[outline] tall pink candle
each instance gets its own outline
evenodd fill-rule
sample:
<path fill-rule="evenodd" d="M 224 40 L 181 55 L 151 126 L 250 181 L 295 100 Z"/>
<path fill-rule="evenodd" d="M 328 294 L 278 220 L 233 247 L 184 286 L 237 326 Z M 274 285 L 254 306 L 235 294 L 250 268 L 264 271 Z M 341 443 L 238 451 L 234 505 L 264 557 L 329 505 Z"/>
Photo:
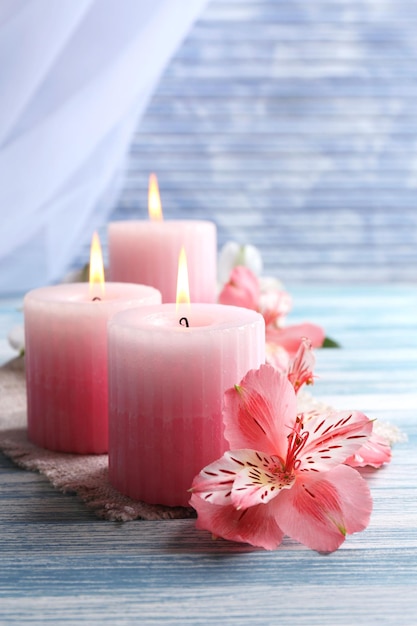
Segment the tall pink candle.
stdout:
<path fill-rule="evenodd" d="M 189 327 L 179 325 L 181 313 L 177 313 L 175 305 L 165 304 L 158 307 L 145 307 L 116 314 L 109 324 L 109 477 L 112 484 L 121 492 L 135 499 L 157 504 L 187 506 L 189 498 L 189 489 L 193 478 L 205 465 L 219 457 L 228 448 L 223 435 L 222 408 L 224 390 L 238 383 L 249 369 L 256 368 L 264 362 L 265 330 L 262 315 L 247 309 L 223 305 L 193 304 L 187 316 Z"/>
<path fill-rule="evenodd" d="M 114 313 L 130 307 L 159 303 L 162 297 L 156 289 L 141 285 L 107 283 L 101 300 L 92 301 L 89 285 L 85 283 L 52 286 L 33 290 L 25 296 L 24 301 L 28 419 L 28 436 L 36 444 L 50 450 L 85 454 L 90 453 L 106 453 L 108 449 L 108 403 L 107 366 L 107 322 Z"/>
<path fill-rule="evenodd" d="M 134 221 L 112 222 L 108 227 L 109 273 L 111 280 L 146 284 L 154 286 L 161 291 L 163 302 L 176 302 L 176 284 L 179 252 L 183 245 L 186 251 L 189 270 L 190 298 L 192 302 L 214 303 L 217 298 L 217 237 L 215 224 L 208 221 L 153 221 Z"/>

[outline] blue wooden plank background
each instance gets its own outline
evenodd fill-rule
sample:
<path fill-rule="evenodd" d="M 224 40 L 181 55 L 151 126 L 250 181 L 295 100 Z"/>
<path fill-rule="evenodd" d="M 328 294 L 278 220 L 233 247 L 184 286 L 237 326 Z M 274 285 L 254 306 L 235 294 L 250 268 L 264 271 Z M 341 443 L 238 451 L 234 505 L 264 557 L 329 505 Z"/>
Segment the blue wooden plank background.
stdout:
<path fill-rule="evenodd" d="M 288 284 L 299 282 L 350 282 L 417 281 L 417 38 L 417 2 L 406 0 L 211 0 L 166 70 L 147 111 L 136 132 L 126 167 L 126 182 L 112 219 L 146 218 L 147 182 L 150 170 L 158 174 L 166 218 L 209 218 L 217 222 L 220 245 L 230 238 L 262 248 L 267 273 L 278 275 Z M 89 257 L 87 248 L 79 255 L 79 265 Z"/>

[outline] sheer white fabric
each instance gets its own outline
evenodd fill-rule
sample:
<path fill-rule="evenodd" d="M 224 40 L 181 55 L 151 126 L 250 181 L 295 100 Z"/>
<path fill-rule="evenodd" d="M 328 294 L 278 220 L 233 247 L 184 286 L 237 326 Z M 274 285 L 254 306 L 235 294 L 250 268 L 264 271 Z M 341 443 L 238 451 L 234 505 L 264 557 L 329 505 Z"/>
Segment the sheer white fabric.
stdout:
<path fill-rule="evenodd" d="M 123 162 L 132 134 L 167 63 L 207 0 L 34 0 L 1 0 L 0 12 L 0 294 L 16 293 L 60 279 L 79 248 L 91 237 L 92 231 L 104 222 L 116 199 Z"/>

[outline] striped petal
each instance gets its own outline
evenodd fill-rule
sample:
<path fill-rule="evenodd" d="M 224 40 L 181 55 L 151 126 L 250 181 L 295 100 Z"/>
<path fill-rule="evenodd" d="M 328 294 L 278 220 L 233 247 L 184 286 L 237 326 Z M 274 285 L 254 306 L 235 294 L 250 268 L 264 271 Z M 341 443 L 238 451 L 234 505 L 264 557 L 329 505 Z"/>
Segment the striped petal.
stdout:
<path fill-rule="evenodd" d="M 295 483 L 295 474 L 291 473 L 286 473 L 282 471 L 282 465 L 276 457 L 268 457 L 256 451 L 254 455 L 258 461 L 257 465 L 251 462 L 236 476 L 233 485 L 231 497 L 233 505 L 238 509 L 242 509 L 254 506 L 260 504 L 265 504 L 277 496 L 282 489 L 289 489 Z"/>
<path fill-rule="evenodd" d="M 313 384 L 314 380 L 313 376 L 315 364 L 315 357 L 312 350 L 312 345 L 309 339 L 304 338 L 301 342 L 300 346 L 295 356 L 291 361 L 289 366 L 287 375 L 289 380 L 293 386 L 296 393 L 298 393 L 299 389 L 305 384 Z"/>
<path fill-rule="evenodd" d="M 304 432 L 308 432 L 307 442 L 298 455 L 299 466 L 296 470 L 301 473 L 325 471 L 343 462 L 363 446 L 371 434 L 372 430 L 372 422 L 363 414 L 356 411 L 351 412 L 345 411 L 343 412 L 312 413 L 303 417 Z"/>
<path fill-rule="evenodd" d="M 223 415 L 225 426 L 225 435 L 231 449 L 249 448 L 253 450 L 259 450 L 268 455 L 286 456 L 287 437 L 295 420 L 296 412 L 296 396 L 293 388 L 285 375 L 279 372 L 269 365 L 263 365 L 257 370 L 250 370 L 243 379 L 239 385 L 225 392 L 225 397 Z"/>
<path fill-rule="evenodd" d="M 228 451 L 221 458 L 207 466 L 194 478 L 190 492 L 199 494 L 199 497 L 211 503 L 224 506 L 232 504 L 231 493 L 234 481 L 239 472 L 245 468 L 247 463 L 252 457 L 252 450 L 237 450 L 232 452 Z"/>
<path fill-rule="evenodd" d="M 199 497 L 210 503 L 223 506 L 232 504 L 237 510 L 251 507 L 260 504 L 265 504 L 278 495 L 280 490 L 289 488 L 295 483 L 295 473 L 284 473 L 282 460 L 275 456 L 266 455 L 258 451 L 245 449 L 226 452 L 221 459 L 204 468 L 194 480 L 190 491 L 199 495 Z"/>
<path fill-rule="evenodd" d="M 283 540 L 283 533 L 277 524 L 272 510 L 269 505 L 258 505 L 249 509 L 237 510 L 231 505 L 227 506 L 217 506 L 201 498 L 199 494 L 193 494 L 189 503 L 198 513 L 196 528 L 211 532 L 214 538 L 219 537 L 232 541 L 247 543 L 268 550 L 275 550 Z"/>
<path fill-rule="evenodd" d="M 345 539 L 346 535 L 364 530 L 368 525 L 372 508 L 372 500 L 368 486 L 357 470 L 344 465 L 340 465 L 323 474 L 319 475 L 310 474 L 298 479 L 296 485 L 290 490 L 281 491 L 279 497 L 273 500 L 270 505 L 274 510 L 278 524 L 285 534 L 311 548 L 320 552 L 331 552 L 337 549 Z"/>

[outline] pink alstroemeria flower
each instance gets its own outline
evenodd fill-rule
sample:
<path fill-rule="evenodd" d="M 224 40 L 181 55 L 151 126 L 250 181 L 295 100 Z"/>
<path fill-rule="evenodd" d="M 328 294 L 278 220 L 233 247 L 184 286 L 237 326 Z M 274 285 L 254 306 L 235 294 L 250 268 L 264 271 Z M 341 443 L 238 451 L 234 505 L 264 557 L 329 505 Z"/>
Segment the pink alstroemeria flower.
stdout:
<path fill-rule="evenodd" d="M 390 462 L 392 456 L 390 443 L 386 438 L 372 431 L 370 436 L 354 455 L 345 460 L 345 464 L 355 467 L 361 467 L 370 466 L 375 468 L 379 468 L 384 464 Z M 314 380 L 315 357 L 312 348 L 311 342 L 304 337 L 295 356 L 290 362 L 286 371 L 288 379 L 293 386 L 296 394 L 304 384 L 313 384 Z M 317 415 L 317 411 L 312 410 L 304 414 L 304 424 L 307 430 L 310 417 Z"/>
<path fill-rule="evenodd" d="M 213 535 L 274 550 L 286 535 L 317 551 L 328 552 L 336 550 L 345 540 L 346 535 L 364 530 L 368 525 L 372 508 L 372 502 L 368 486 L 357 470 L 345 465 L 344 461 L 361 447 L 372 431 L 372 422 L 360 412 L 336 412 L 310 417 L 307 428 L 302 414 L 297 416 L 295 391 L 287 377 L 267 364 L 258 369 L 249 371 L 238 386 L 226 391 L 224 412 L 225 434 L 231 448 L 222 458 L 204 468 L 192 483 L 190 503 L 198 513 L 197 528 L 209 530 Z"/>
<path fill-rule="evenodd" d="M 219 296 L 219 303 L 244 307 L 258 311 L 264 317 L 266 329 L 266 350 L 267 362 L 283 372 L 288 366 L 289 360 L 295 356 L 302 338 L 307 337 L 311 342 L 313 347 L 322 347 L 325 338 L 325 334 L 322 328 L 312 323 L 305 323 L 283 327 L 284 320 L 291 307 L 291 298 L 288 293 L 281 289 L 275 287 L 262 291 L 257 276 L 248 268 L 244 266 L 235 266 L 232 271 L 228 282 L 224 286 Z"/>

